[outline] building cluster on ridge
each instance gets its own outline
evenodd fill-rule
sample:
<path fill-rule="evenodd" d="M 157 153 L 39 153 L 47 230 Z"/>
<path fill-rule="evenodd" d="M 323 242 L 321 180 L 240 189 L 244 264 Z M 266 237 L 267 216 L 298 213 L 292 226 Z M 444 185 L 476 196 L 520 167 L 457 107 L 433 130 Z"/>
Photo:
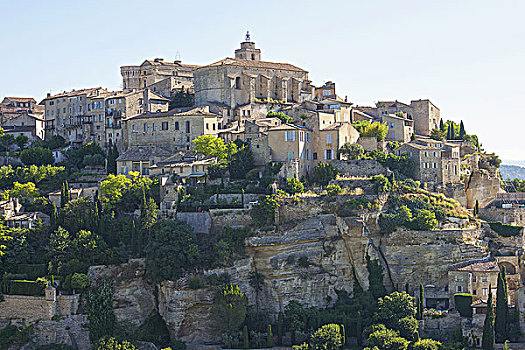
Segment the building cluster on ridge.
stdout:
<path fill-rule="evenodd" d="M 378 101 L 374 107 L 357 106 L 336 94 L 335 83 L 330 81 L 316 88 L 309 79 L 307 71 L 292 64 L 263 61 L 260 51 L 247 33 L 245 40 L 235 52 L 234 58 L 226 58 L 204 66 L 183 64 L 180 60 L 169 62 L 161 58 L 146 60 L 139 66 L 121 66 L 122 91 L 112 91 L 99 87 L 49 94 L 38 105 L 33 98 L 6 97 L 0 105 L 1 122 L 5 132 L 15 135 L 27 135 L 31 141 L 60 135 L 72 146 L 93 142 L 107 148 L 116 145 L 120 153 L 117 172 L 124 174 L 132 170 L 148 176 L 158 153 L 161 160 L 181 152 L 193 152 L 193 140 L 202 135 L 213 135 L 228 141 L 239 139 L 250 145 L 257 166 L 263 167 L 270 162 L 284 163 L 280 175 L 284 177 L 307 176 L 318 163 L 338 159 L 340 148 L 347 143 L 359 143 L 367 150 L 384 149 L 385 144 L 369 137 L 361 137 L 352 124 L 356 121 L 378 121 L 388 126 L 386 141 L 396 141 L 404 144 L 400 150 L 410 155 L 418 166 L 416 177 L 421 180 L 438 184 L 459 182 L 460 145 L 433 141 L 429 137 L 431 130 L 438 128 L 441 120 L 439 108 L 428 100 L 415 100 L 407 104 L 396 101 Z M 194 106 L 170 109 L 170 99 L 179 92 L 194 94 Z M 293 119 L 293 123 L 282 123 L 281 119 L 267 116 L 269 112 L 281 112 Z"/>

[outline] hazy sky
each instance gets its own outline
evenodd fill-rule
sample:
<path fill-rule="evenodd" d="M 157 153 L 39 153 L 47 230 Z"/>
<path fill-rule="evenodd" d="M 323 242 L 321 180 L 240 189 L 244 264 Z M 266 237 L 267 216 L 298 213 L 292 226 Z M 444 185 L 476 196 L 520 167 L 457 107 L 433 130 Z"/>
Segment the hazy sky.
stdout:
<path fill-rule="evenodd" d="M 441 110 L 442 118 L 465 122 L 467 132 L 478 134 L 486 150 L 498 154 L 505 159 L 525 159 L 525 150 L 521 144 L 525 139 L 525 27 L 525 1 L 445 1 L 362 1 L 285 1 L 146 1 L 142 0 L 106 1 L 0 0 L 0 95 L 33 96 L 40 99 L 50 92 L 98 86 L 119 90 L 121 82 L 119 66 L 130 64 L 139 64 L 146 58 L 162 57 L 172 61 L 178 52 L 185 63 L 206 64 L 233 55 L 248 28 L 266 60 L 293 63 L 309 71 L 311 79 L 317 86 L 330 79 L 336 83 L 337 93 L 360 105 L 370 105 L 379 100 L 395 99 L 408 103 L 411 99 L 430 98 Z"/>

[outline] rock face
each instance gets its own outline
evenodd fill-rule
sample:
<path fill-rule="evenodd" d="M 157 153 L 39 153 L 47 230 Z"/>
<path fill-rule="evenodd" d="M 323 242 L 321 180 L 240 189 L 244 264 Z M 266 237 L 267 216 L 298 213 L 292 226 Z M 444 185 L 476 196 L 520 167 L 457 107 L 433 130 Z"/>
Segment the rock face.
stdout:
<path fill-rule="evenodd" d="M 368 274 L 366 256 L 379 261 L 384 270 L 384 284 L 390 292 L 396 284 L 402 286 L 408 282 L 415 290 L 421 282 L 444 288 L 447 282 L 447 270 L 449 265 L 463 261 L 484 257 L 485 247 L 481 240 L 482 230 L 449 230 L 424 232 L 401 230 L 382 236 L 377 226 L 377 215 L 349 218 L 323 213 L 331 209 L 332 203 L 317 207 L 306 202 L 299 202 L 294 206 L 289 206 L 280 213 L 280 218 L 285 219 L 280 231 L 249 238 L 246 242 L 247 257 L 236 261 L 231 267 L 205 271 L 205 275 L 228 273 L 232 282 L 238 284 L 243 292 L 247 294 L 250 305 L 266 311 L 274 318 L 292 300 L 298 300 L 306 306 L 327 307 L 334 303 L 337 297 L 336 290 L 345 290 L 352 295 L 355 271 L 356 279 L 364 289 L 368 289 Z M 188 288 L 189 275 L 177 281 L 165 281 L 158 286 L 158 311 L 165 321 L 172 337 L 194 344 L 211 344 L 220 340 L 211 330 L 210 312 L 217 287 L 193 289 Z M 140 325 L 155 307 L 154 286 L 144 280 L 144 264 L 140 261 L 132 261 L 119 267 L 95 267 L 90 270 L 90 275 L 95 281 L 105 275 L 115 279 L 115 313 L 119 321 Z M 248 283 L 251 270 L 265 275 L 262 291 L 257 293 Z"/>

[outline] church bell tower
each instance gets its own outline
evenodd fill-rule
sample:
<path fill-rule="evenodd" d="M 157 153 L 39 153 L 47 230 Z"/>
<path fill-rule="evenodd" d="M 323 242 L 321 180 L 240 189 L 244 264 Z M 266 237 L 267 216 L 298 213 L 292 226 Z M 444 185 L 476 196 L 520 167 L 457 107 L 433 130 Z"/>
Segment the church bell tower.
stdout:
<path fill-rule="evenodd" d="M 241 43 L 241 48 L 236 50 L 235 51 L 235 58 L 238 59 L 244 59 L 249 60 L 260 61 L 261 59 L 261 50 L 255 48 L 255 43 L 251 41 L 250 34 L 248 30 L 245 37 L 245 41 Z"/>

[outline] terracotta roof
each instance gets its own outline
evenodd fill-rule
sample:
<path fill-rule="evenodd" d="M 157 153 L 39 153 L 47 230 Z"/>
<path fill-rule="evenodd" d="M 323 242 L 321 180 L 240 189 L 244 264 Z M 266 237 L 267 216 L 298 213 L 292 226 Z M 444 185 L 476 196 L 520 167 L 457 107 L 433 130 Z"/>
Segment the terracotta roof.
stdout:
<path fill-rule="evenodd" d="M 288 63 L 282 63 L 263 61 L 250 60 L 230 58 L 226 58 L 211 64 L 199 68 L 217 67 L 220 66 L 236 66 L 254 68 L 267 69 L 284 70 L 302 72 L 306 73 L 308 72 L 298 67 Z"/>
<path fill-rule="evenodd" d="M 34 98 L 20 97 L 6 97 L 4 98 L 14 102 L 32 102 L 36 103 L 36 100 Z"/>
<path fill-rule="evenodd" d="M 480 272 L 499 272 L 499 267 L 496 260 L 490 260 L 486 259 L 484 260 L 477 260 L 456 264 L 450 267 L 448 271 L 454 271 L 475 272 L 473 271 Z"/>
<path fill-rule="evenodd" d="M 123 161 L 144 160 L 148 160 L 156 156 L 170 156 L 172 153 L 163 149 L 159 147 L 153 146 L 132 146 L 117 158 L 117 161 Z"/>
<path fill-rule="evenodd" d="M 199 107 L 190 107 L 173 109 L 168 111 L 162 112 L 151 112 L 133 116 L 126 119 L 127 120 L 139 119 L 152 118 L 156 118 L 170 116 L 206 116 L 222 118 L 220 115 L 210 112 L 208 106 L 203 106 Z"/>
<path fill-rule="evenodd" d="M 299 126 L 294 124 L 281 124 L 283 125 L 268 128 L 267 132 L 268 131 L 273 131 L 292 130 L 297 130 L 308 131 L 312 131 L 312 130 L 308 128 L 303 126 Z"/>

